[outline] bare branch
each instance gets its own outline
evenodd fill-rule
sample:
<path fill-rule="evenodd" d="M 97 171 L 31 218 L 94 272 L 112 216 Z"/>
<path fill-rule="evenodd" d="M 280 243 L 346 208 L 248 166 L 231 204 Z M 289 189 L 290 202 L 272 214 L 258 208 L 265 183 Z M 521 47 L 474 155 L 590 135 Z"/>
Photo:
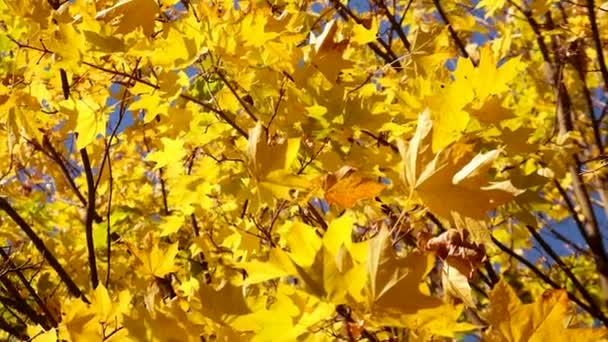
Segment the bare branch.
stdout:
<path fill-rule="evenodd" d="M 6 213 L 16 223 L 32 242 L 36 248 L 42 255 L 44 259 L 48 261 L 51 266 L 66 285 L 71 294 L 77 297 L 82 297 L 83 300 L 88 303 L 88 301 L 82 292 L 63 267 L 58 261 L 31 227 L 14 209 L 4 197 L 0 197 L 0 209 Z"/>
<path fill-rule="evenodd" d="M 562 289 L 562 287 L 550 278 L 539 269 L 532 263 L 522 256 L 516 253 L 508 247 L 502 244 L 502 243 L 492 236 L 491 237 L 492 241 L 498 248 L 524 265 L 533 272 L 543 281 L 550 286 L 555 289 Z M 580 307 L 589 313 L 594 317 L 598 318 L 605 326 L 608 326 L 608 320 L 603 314 L 599 317 L 596 316 L 596 312 L 588 305 L 583 302 L 575 295 L 568 291 L 568 298 L 574 302 Z"/>
<path fill-rule="evenodd" d="M 440 3 L 440 0 L 433 0 L 433 4 L 434 4 L 440 16 L 446 25 L 449 33 L 452 39 L 455 43 L 461 54 L 464 58 L 470 59 L 473 65 L 476 66 L 478 65 L 478 61 L 477 61 L 470 56 L 466 50 L 466 46 L 452 26 L 447 16 Z"/>
<path fill-rule="evenodd" d="M 595 11 L 595 5 L 594 0 L 586 0 L 587 8 L 587 12 L 591 27 L 593 41 L 595 46 L 598 61 L 600 69 L 604 83 L 604 89 L 608 90 L 608 70 L 603 53 L 603 45 L 601 41 L 600 35 L 597 23 L 597 19 Z"/>
<path fill-rule="evenodd" d="M 92 288 L 95 289 L 98 284 L 98 277 L 95 252 L 95 248 L 93 234 L 93 226 L 95 211 L 95 205 L 96 199 L 94 179 L 88 155 L 86 148 L 82 148 L 80 152 L 87 183 L 88 191 L 88 195 L 87 208 L 85 220 L 85 230 L 88 254 L 88 260 L 91 278 Z"/>
<path fill-rule="evenodd" d="M 10 258 L 3 248 L 0 248 L 0 254 L 6 263 L 13 269 L 14 269 L 13 273 L 15 273 L 32 298 L 33 298 L 46 315 L 46 318 L 52 327 L 57 327 L 58 324 L 53 315 L 27 279 L 25 277 L 21 271 L 16 266 Z"/>
<path fill-rule="evenodd" d="M 576 288 L 594 311 L 596 316 L 603 316 L 601 310 L 591 295 L 584 286 L 572 272 L 569 268 L 551 247 L 540 235 L 532 226 L 526 225 L 527 229 L 545 252 L 554 260 L 566 275 L 572 282 Z M 604 317 L 607 322 L 608 318 Z"/>

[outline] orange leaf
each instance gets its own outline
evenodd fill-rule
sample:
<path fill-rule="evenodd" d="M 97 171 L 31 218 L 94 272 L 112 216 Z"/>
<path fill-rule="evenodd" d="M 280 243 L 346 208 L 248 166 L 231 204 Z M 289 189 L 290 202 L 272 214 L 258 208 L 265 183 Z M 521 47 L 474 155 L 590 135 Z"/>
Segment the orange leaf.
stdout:
<path fill-rule="evenodd" d="M 328 179 L 337 178 L 336 182 L 331 181 L 325 192 L 325 198 L 329 204 L 336 204 L 344 208 L 351 208 L 360 200 L 373 198 L 379 194 L 386 186 L 370 178 L 364 177 L 354 169 L 346 165 L 333 175 L 329 175 Z"/>

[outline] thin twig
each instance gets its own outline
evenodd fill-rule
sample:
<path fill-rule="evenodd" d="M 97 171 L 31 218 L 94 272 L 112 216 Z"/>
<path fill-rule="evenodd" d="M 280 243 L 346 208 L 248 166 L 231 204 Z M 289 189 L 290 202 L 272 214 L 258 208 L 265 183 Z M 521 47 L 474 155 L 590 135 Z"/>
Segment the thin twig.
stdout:
<path fill-rule="evenodd" d="M 254 115 L 249 106 L 249 104 L 244 101 L 238 94 L 236 90 L 229 81 L 224 74 L 223 71 L 216 67 L 215 72 L 237 100 L 243 108 L 245 111 L 254 122 L 258 122 L 258 118 Z"/>
<path fill-rule="evenodd" d="M 384 2 L 385 1 L 376 1 L 377 6 L 381 8 L 384 11 L 385 15 L 391 24 L 392 28 L 397 32 L 397 34 L 404 45 L 407 51 L 410 52 L 411 45 L 406 36 L 402 26 L 396 19 L 394 15 L 390 13 L 390 11 Z"/>
<path fill-rule="evenodd" d="M 464 58 L 468 58 L 474 66 L 478 66 L 478 61 L 471 57 L 466 50 L 466 46 L 460 38 L 457 33 L 452 26 L 447 16 L 440 3 L 440 0 L 433 0 L 433 3 L 437 10 L 440 16 L 446 25 L 449 33 L 452 39 L 455 43 L 461 54 Z"/>
<path fill-rule="evenodd" d="M 379 144 L 389 147 L 393 152 L 398 153 L 399 153 L 399 151 L 398 147 L 384 138 L 379 135 L 377 136 L 368 130 L 362 129 L 361 132 L 377 140 Z"/>
<path fill-rule="evenodd" d="M 45 329 L 50 329 L 50 325 L 48 321 L 47 321 L 37 313 L 21 295 L 16 287 L 6 275 L 0 276 L 0 280 L 10 298 L 6 297 L 0 297 L 0 302 L 6 306 L 9 306 L 14 308 L 19 312 L 25 315 L 29 319 L 35 323 L 41 325 Z"/>
<path fill-rule="evenodd" d="M 163 203 L 163 213 L 165 216 L 170 215 L 170 211 L 168 205 L 167 196 L 167 192 L 165 182 L 163 175 L 163 170 L 164 169 L 160 168 L 158 173 L 159 181 L 161 186 L 161 190 Z"/>
<path fill-rule="evenodd" d="M 108 288 L 110 280 L 111 260 L 111 245 L 112 241 L 111 232 L 111 210 L 112 206 L 113 186 L 113 178 L 112 169 L 111 158 L 108 158 L 107 163 L 108 161 L 109 184 L 108 207 L 106 215 L 107 224 L 106 233 L 106 239 L 107 247 L 106 245 L 107 266 L 107 270 L 105 282 L 105 287 Z"/>
<path fill-rule="evenodd" d="M 44 136 L 43 139 L 43 147 L 39 146 L 39 148 L 57 164 L 60 168 L 65 178 L 83 206 L 87 207 L 87 203 L 86 199 L 77 186 L 74 181 L 67 167 L 63 162 L 60 154 L 55 150 L 50 141 L 48 137 Z"/>
<path fill-rule="evenodd" d="M 234 120 L 229 117 L 229 113 L 216 109 L 208 104 L 195 98 L 188 94 L 183 93 L 178 96 L 184 99 L 197 104 L 206 109 L 216 114 L 227 123 L 232 127 L 241 135 L 246 138 L 248 138 L 248 134 L 234 122 Z M 101 71 L 118 76 L 129 78 L 131 76 L 125 73 L 109 69 L 84 61 L 81 63 Z M 148 81 L 138 78 L 133 77 L 132 79 L 138 82 L 153 88 L 157 90 L 161 87 Z"/>
<path fill-rule="evenodd" d="M 329 141 L 330 140 L 326 140 L 316 153 L 305 163 L 301 166 L 297 173 L 298 175 L 302 174 L 309 165 L 315 160 L 316 160 L 325 147 Z"/>
<path fill-rule="evenodd" d="M 282 81 L 281 86 L 279 93 L 279 97 L 274 109 L 273 113 L 269 121 L 267 126 L 269 130 L 272 123 L 278 113 L 279 107 L 282 101 L 286 91 L 285 89 L 285 85 L 287 77 L 285 76 Z"/>
<path fill-rule="evenodd" d="M 542 280 L 553 288 L 556 289 L 563 289 L 560 285 L 555 282 L 545 274 L 532 263 L 522 256 L 516 253 L 511 249 L 504 245 L 493 236 L 491 236 L 492 241 L 498 248 L 524 265 L 538 276 Z M 600 320 L 604 325 L 608 327 L 608 319 L 604 316 L 597 317 L 595 311 L 588 305 L 582 301 L 575 295 L 568 291 L 567 290 L 568 298 L 574 302 L 594 317 Z"/>
<path fill-rule="evenodd" d="M 385 52 L 377 45 L 373 42 L 367 43 L 367 46 L 378 56 L 384 60 L 384 62 L 392 67 L 396 70 L 401 70 L 402 66 L 397 57 L 390 47 L 383 41 L 381 37 L 377 37 L 376 42 L 383 46 L 387 51 Z M 337 0 L 331 0 L 331 2 L 334 7 L 338 12 L 339 15 L 345 20 L 352 19 L 358 24 L 362 24 L 361 19 L 356 16 L 349 8 Z"/>
<path fill-rule="evenodd" d="M 98 177 L 95 183 L 95 191 L 98 187 L 102 176 L 105 163 L 109 156 L 112 143 L 116 136 L 119 128 L 125 116 L 127 107 L 127 103 L 126 103 L 128 91 L 124 89 L 121 101 L 120 100 L 119 114 L 118 112 L 119 117 L 111 133 L 105 148 L 101 163 L 99 169 Z M 132 71 L 130 79 L 128 79 L 126 84 L 129 85 L 131 80 L 136 75 L 141 58 L 139 58 L 136 62 L 135 66 Z"/>
<path fill-rule="evenodd" d="M 3 248 L 0 248 L 0 254 L 6 263 L 10 266 L 30 295 L 36 302 L 45 314 L 49 323 L 53 327 L 57 327 L 58 324 L 54 317 L 44 302 L 40 297 L 32 286 L 30 282 L 26 279 L 22 272 L 17 268 L 9 256 L 4 250 Z"/>
<path fill-rule="evenodd" d="M 186 93 L 183 93 L 178 96 L 184 99 L 197 104 L 206 109 L 218 115 L 223 120 L 232 127 L 242 136 L 248 139 L 248 134 L 234 122 L 234 120 L 229 117 L 229 113 L 218 110 Z M 106 72 L 115 76 L 121 76 L 125 78 L 135 80 L 135 81 L 153 88 L 157 90 L 160 89 L 160 86 L 140 78 L 136 78 L 126 73 L 106 68 L 83 60 L 81 63 L 97 70 Z M 40 48 L 26 44 L 21 43 L 9 35 L 8 38 L 16 44 L 17 44 L 19 48 L 26 48 L 42 52 L 44 56 L 48 54 L 52 54 L 53 52 L 45 48 Z"/>
<path fill-rule="evenodd" d="M 554 260 L 566 275 L 572 282 L 575 288 L 580 292 L 583 297 L 589 304 L 592 309 L 596 312 L 596 316 L 601 316 L 603 315 L 600 308 L 598 307 L 593 298 L 586 288 L 578 279 L 572 272 L 570 269 L 557 254 L 553 249 L 540 235 L 534 228 L 529 225 L 525 225 L 527 229 L 545 252 Z"/>

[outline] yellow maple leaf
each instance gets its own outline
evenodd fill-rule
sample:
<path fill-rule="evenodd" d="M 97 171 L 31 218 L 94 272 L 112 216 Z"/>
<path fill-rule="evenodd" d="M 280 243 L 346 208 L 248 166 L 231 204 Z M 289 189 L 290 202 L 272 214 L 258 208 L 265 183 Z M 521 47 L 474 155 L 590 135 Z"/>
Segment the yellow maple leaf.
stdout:
<path fill-rule="evenodd" d="M 265 263 L 256 260 L 238 265 L 247 270 L 248 276 L 245 283 L 256 283 L 262 281 L 290 275 L 297 276 L 308 290 L 316 296 L 337 304 L 343 302 L 347 293 L 352 297 L 362 300 L 361 293 L 367 281 L 367 274 L 365 264 L 365 257 L 355 248 L 351 238 L 354 217 L 347 215 L 331 222 L 326 233 L 322 238 L 317 235 L 315 228 L 301 222 L 295 222 L 289 226 L 289 233 L 287 237 L 287 245 L 290 251 L 286 252 L 277 248 L 271 250 L 269 260 Z"/>
<path fill-rule="evenodd" d="M 332 20 L 326 23 L 322 32 L 319 36 L 311 36 L 310 42 L 314 45 L 314 53 L 309 63 L 315 68 L 320 71 L 327 80 L 332 83 L 336 83 L 341 69 L 350 67 L 352 63 L 343 59 L 343 54 L 349 43 L 349 39 L 344 39 L 337 42 L 335 41 L 335 37 L 338 31 L 338 25 L 336 20 Z"/>
<path fill-rule="evenodd" d="M 437 152 L 460 138 L 469 126 L 471 115 L 478 118 L 480 122 L 487 124 L 496 124 L 500 121 L 513 115 L 508 109 L 502 106 L 504 93 L 508 91 L 511 84 L 516 77 L 526 66 L 518 57 L 510 59 L 499 66 L 491 45 L 481 47 L 479 65 L 475 66 L 470 59 L 460 58 L 456 69 L 452 74 L 454 81 L 445 84 L 431 85 L 434 89 L 425 99 L 428 107 L 431 111 L 434 126 L 432 147 L 434 152 Z"/>
<path fill-rule="evenodd" d="M 170 235 L 176 233 L 179 229 L 184 224 L 185 220 L 184 216 L 179 214 L 167 216 L 162 218 L 162 222 L 159 226 L 160 231 L 161 229 L 160 235 L 161 237 Z"/>
<path fill-rule="evenodd" d="M 453 74 L 456 83 L 463 87 L 470 87 L 478 100 L 483 101 L 489 96 L 499 94 L 509 90 L 509 85 L 527 65 L 521 61 L 519 56 L 508 60 L 498 67 L 498 65 L 491 45 L 486 45 L 480 49 L 480 56 L 479 63 L 476 68 L 469 59 L 460 58 L 456 69 Z"/>
<path fill-rule="evenodd" d="M 41 108 L 37 98 L 23 91 L 16 91 L 9 96 L 4 103 L 0 104 L 0 111 L 7 114 L 2 115 L 6 121 L 8 132 L 9 148 L 11 149 L 18 142 L 20 137 L 32 139 L 42 144 L 42 134 L 41 130 L 44 126 L 40 120 L 40 116 L 32 116 L 30 113 L 39 111 Z"/>
<path fill-rule="evenodd" d="M 441 300 L 430 295 L 430 291 L 423 280 L 436 264 L 433 255 L 419 252 L 412 252 L 402 258 L 397 256 L 390 238 L 390 232 L 386 229 L 382 229 L 377 236 L 369 241 L 369 251 L 367 261 L 368 285 L 366 289 L 366 294 L 368 298 L 368 305 L 373 313 L 372 320 L 382 325 L 387 323 L 427 332 L 431 334 L 452 337 L 455 332 L 471 330 L 475 328 L 472 324 L 456 322 L 462 309 L 445 303 Z"/>
<path fill-rule="evenodd" d="M 577 328 L 569 329 L 564 320 L 568 317 L 569 307 L 569 300 L 566 290 L 548 290 L 532 304 L 522 304 L 512 288 L 502 279 L 494 288 L 490 295 L 490 310 L 487 317 L 487 321 L 491 326 L 484 339 L 488 341 L 532 341 L 536 342 L 547 341 L 597 341 L 608 335 L 606 329 Z"/>
<path fill-rule="evenodd" d="M 58 24 L 58 25 L 54 38 L 48 42 L 48 50 L 56 51 L 58 59 L 57 65 L 63 67 L 72 67 L 73 64 L 79 62 L 83 53 L 85 50 L 85 42 L 84 37 L 75 27 L 75 25 L 69 24 Z"/>
<path fill-rule="evenodd" d="M 115 33 L 128 33 L 137 28 L 141 28 L 146 36 L 151 36 L 154 32 L 156 15 L 159 11 L 158 4 L 153 0 L 122 0 L 112 6 L 97 13 L 96 19 L 108 22 L 117 23 L 118 26 Z"/>
<path fill-rule="evenodd" d="M 182 68 L 191 64 L 198 56 L 199 51 L 195 39 L 172 27 L 168 32 L 163 39 L 158 39 L 154 42 L 156 47 L 155 49 L 156 53 L 149 57 L 153 64 L 161 67 L 174 68 Z"/>
<path fill-rule="evenodd" d="M 79 299 L 75 299 L 63 304 L 62 319 L 60 326 L 58 328 L 60 338 L 65 338 L 71 341 L 87 341 L 102 340 L 101 324 L 95 319 L 96 315 L 95 311 Z"/>
<path fill-rule="evenodd" d="M 156 243 L 149 252 L 141 250 L 133 246 L 129 246 L 129 250 L 141 261 L 145 272 L 149 275 L 161 278 L 167 274 L 173 272 L 179 268 L 174 263 L 178 250 L 178 243 L 174 243 L 165 249 L 161 249 Z"/>
<path fill-rule="evenodd" d="M 244 269 L 248 275 L 244 282 L 246 284 L 254 284 L 273 279 L 279 278 L 285 276 L 296 274 L 297 272 L 293 265 L 293 262 L 287 253 L 277 248 L 270 250 L 268 261 L 264 261 L 254 260 L 238 264 L 238 267 Z"/>
<path fill-rule="evenodd" d="M 124 317 L 123 325 L 128 334 L 128 338 L 117 339 L 117 341 L 140 341 L 161 342 L 176 341 L 193 342 L 200 341 L 203 328 L 198 324 L 192 322 L 195 314 L 190 312 L 187 317 L 177 302 L 173 301 L 168 303 L 163 309 L 149 309 L 142 305 L 138 305 L 128 315 Z"/>
<path fill-rule="evenodd" d="M 379 27 L 379 23 L 376 17 L 374 17 L 369 20 L 371 22 L 368 28 L 362 24 L 356 24 L 353 28 L 353 35 L 352 40 L 360 44 L 366 44 L 372 42 L 376 40 L 376 36 L 378 32 Z"/>
<path fill-rule="evenodd" d="M 490 17 L 499 9 L 503 7 L 507 2 L 507 0 L 482 0 L 476 5 L 475 9 L 479 9 L 483 8 L 485 11 L 485 18 L 489 18 Z"/>
<path fill-rule="evenodd" d="M 91 301 L 91 308 L 96 314 L 100 322 L 104 322 L 106 323 L 114 321 L 118 315 L 126 314 L 128 311 L 131 300 L 131 296 L 128 290 L 120 291 L 117 301 L 113 301 L 104 285 L 100 283 L 94 291 Z"/>
<path fill-rule="evenodd" d="M 258 47 L 262 46 L 279 35 L 278 33 L 274 32 L 267 32 L 265 29 L 268 19 L 262 12 L 258 11 L 252 14 L 248 14 L 243 21 L 242 24 L 243 29 L 241 33 L 243 38 L 246 42 L 246 44 L 250 44 L 253 46 Z"/>
<path fill-rule="evenodd" d="M 305 190 L 311 185 L 306 178 L 302 176 L 292 174 L 289 169 L 297 157 L 300 146 L 300 138 L 291 138 L 280 141 L 269 143 L 264 130 L 262 124 L 258 123 L 255 127 L 250 130 L 247 149 L 249 170 L 257 184 L 261 201 L 268 201 L 273 195 L 279 198 L 290 198 L 289 191 L 293 189 Z"/>
<path fill-rule="evenodd" d="M 467 307 L 475 307 L 475 303 L 472 296 L 471 288 L 468 282 L 468 276 L 464 274 L 456 267 L 451 266 L 449 262 L 444 262 L 441 272 L 442 278 L 442 284 L 448 296 L 452 298 L 455 298 L 463 302 Z"/>
<path fill-rule="evenodd" d="M 105 108 L 101 107 L 94 98 L 88 96 L 79 100 L 71 99 L 63 101 L 59 104 L 60 111 L 64 112 L 70 117 L 68 125 L 75 121 L 75 131 L 78 135 L 76 145 L 78 150 L 86 147 L 95 141 L 99 135 L 105 135 L 108 117 Z"/>
<path fill-rule="evenodd" d="M 412 253 L 404 258 L 398 258 L 392 247 L 388 230 L 382 229 L 377 236 L 370 240 L 367 264 L 369 277 L 368 296 L 371 301 L 370 306 L 376 311 L 389 311 L 394 310 L 404 313 L 412 313 L 421 308 L 437 306 L 441 305 L 441 300 L 422 293 L 420 289 L 423 277 L 430 271 L 434 262 L 432 254 Z M 402 296 L 403 293 L 408 293 L 408 296 Z"/>
<path fill-rule="evenodd" d="M 262 124 L 258 123 L 249 133 L 249 140 L 247 148 L 248 154 L 250 158 L 249 163 L 255 177 L 261 179 L 268 175 L 270 172 L 280 170 L 287 170 L 296 158 L 299 150 L 300 142 L 300 138 L 294 138 L 271 144 L 266 137 Z"/>
<path fill-rule="evenodd" d="M 164 137 L 160 139 L 163 143 L 163 147 L 164 147 L 162 151 L 154 151 L 147 155 L 146 158 L 147 161 L 152 161 L 157 162 L 153 170 L 157 170 L 170 164 L 179 162 L 185 157 L 187 153 L 183 146 L 184 142 L 181 138 L 173 139 Z"/>
<path fill-rule="evenodd" d="M 197 297 L 200 302 L 199 312 L 206 317 L 220 324 L 228 323 L 236 317 L 242 315 L 252 312 L 249 308 L 242 287 L 226 282 L 216 288 L 206 284 L 201 284 L 198 292 Z"/>
<path fill-rule="evenodd" d="M 51 329 L 47 331 L 44 330 L 39 324 L 35 326 L 27 326 L 27 334 L 32 337 L 30 341 L 35 342 L 57 342 L 57 333 L 55 329 Z"/>
<path fill-rule="evenodd" d="M 461 138 L 467 127 L 470 121 L 470 113 L 465 110 L 465 106 L 471 103 L 474 99 L 474 91 L 468 82 L 457 79 L 455 81 L 447 84 L 432 85 L 435 89 L 427 100 L 428 108 L 430 111 L 433 122 L 433 132 L 432 148 L 435 153 Z"/>
<path fill-rule="evenodd" d="M 488 176 L 488 172 L 493 162 L 500 154 L 500 150 L 493 150 L 473 156 L 473 145 L 461 142 L 449 146 L 434 154 L 430 148 L 431 134 L 433 127 L 429 112 L 426 111 L 419 116 L 418 126 L 414 136 L 407 147 L 403 144 L 400 145 L 403 161 L 403 177 L 410 190 L 410 196 L 416 194 L 424 204 L 434 213 L 450 220 L 452 212 L 458 212 L 462 217 L 483 218 L 487 212 L 512 199 L 521 192 L 508 181 L 491 182 Z"/>

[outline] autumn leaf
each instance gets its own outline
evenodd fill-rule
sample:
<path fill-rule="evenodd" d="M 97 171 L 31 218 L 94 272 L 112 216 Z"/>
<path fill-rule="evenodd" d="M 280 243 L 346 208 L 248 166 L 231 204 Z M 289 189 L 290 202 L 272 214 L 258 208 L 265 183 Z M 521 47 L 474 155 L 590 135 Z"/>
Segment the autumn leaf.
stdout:
<path fill-rule="evenodd" d="M 98 12 L 95 18 L 99 20 L 111 22 L 117 22 L 118 26 L 115 33 L 127 33 L 137 28 L 141 28 L 146 36 L 150 36 L 154 31 L 155 17 L 159 10 L 158 5 L 154 0 L 121 0 L 110 7 Z"/>
<path fill-rule="evenodd" d="M 494 13 L 495 12 L 502 7 L 508 2 L 504 0 L 482 0 L 477 4 L 476 8 L 484 8 L 485 10 L 485 16 L 486 18 L 491 17 Z"/>
<path fill-rule="evenodd" d="M 486 336 L 489 341 L 520 341 L 524 340 L 531 341 L 568 340 L 587 341 L 596 341 L 606 337 L 606 329 L 576 328 L 569 328 L 567 323 L 570 310 L 568 296 L 565 290 L 548 290 L 531 304 L 522 304 L 514 291 L 505 281 L 501 280 L 494 288 L 490 295 L 491 306 L 487 316 L 488 323 L 492 326 Z"/>
<path fill-rule="evenodd" d="M 361 44 L 365 44 L 376 40 L 376 37 L 379 25 L 377 20 L 372 19 L 370 25 L 367 27 L 362 24 L 359 24 L 353 27 L 353 35 L 352 40 L 357 43 Z"/>
<path fill-rule="evenodd" d="M 402 259 L 397 257 L 390 243 L 388 230 L 381 230 L 377 236 L 369 242 L 369 250 L 367 266 L 369 278 L 368 288 L 371 307 L 381 311 L 396 310 L 401 313 L 412 313 L 419 309 L 438 306 L 442 303 L 437 299 L 424 294 L 420 291 L 421 281 L 423 277 L 430 269 L 432 261 L 429 257 L 419 253 L 413 253 Z M 407 297 L 399 295 L 401 293 L 409 293 Z"/>
<path fill-rule="evenodd" d="M 462 273 L 457 267 L 451 266 L 450 262 L 445 261 L 441 270 L 441 276 L 443 288 L 445 289 L 446 293 L 450 298 L 454 298 L 456 302 L 462 302 L 468 307 L 477 307 L 473 298 L 471 287 L 468 281 L 469 275 Z"/>
<path fill-rule="evenodd" d="M 310 61 L 313 68 L 319 70 L 328 81 L 334 83 L 338 81 L 338 76 L 342 68 L 350 67 L 353 64 L 343 58 L 344 51 L 348 47 L 349 41 L 348 39 L 343 39 L 337 42 L 335 41 L 338 30 L 338 26 L 336 20 L 331 20 L 325 24 L 322 32 L 317 36 L 311 36 L 310 43 L 314 45 L 314 54 Z"/>
<path fill-rule="evenodd" d="M 156 163 L 154 167 L 155 170 L 159 169 L 168 165 L 172 163 L 178 163 L 187 153 L 184 148 L 182 139 L 176 139 L 162 138 L 163 146 L 163 150 L 154 151 L 147 155 L 146 160 L 152 161 Z"/>
<path fill-rule="evenodd" d="M 280 198 L 290 198 L 289 191 L 293 189 L 305 190 L 311 185 L 304 177 L 292 174 L 289 169 L 297 157 L 300 146 L 300 139 L 296 138 L 289 139 L 271 144 L 268 140 L 262 125 L 259 122 L 255 127 L 250 130 L 247 151 L 249 159 L 248 164 L 249 169 L 255 179 L 258 183 L 263 200 L 269 199 L 265 194 L 269 193 Z"/>
<path fill-rule="evenodd" d="M 115 300 L 112 299 L 105 286 L 100 283 L 94 291 L 91 303 L 91 308 L 96 314 L 99 321 L 104 323 L 111 322 L 122 316 L 122 314 L 128 313 L 130 308 L 131 296 L 128 290 L 122 291 L 118 294 L 118 298 Z"/>
<path fill-rule="evenodd" d="M 136 247 L 132 246 L 129 249 L 143 265 L 144 270 L 147 275 L 161 278 L 177 269 L 177 266 L 174 264 L 176 256 L 178 252 L 178 244 L 174 243 L 167 248 L 161 248 L 155 243 L 150 251 L 141 250 Z"/>
<path fill-rule="evenodd" d="M 500 150 L 493 150 L 473 156 L 473 145 L 460 142 L 452 145 L 434 154 L 429 147 L 433 125 L 429 112 L 425 111 L 419 117 L 416 133 L 407 146 L 401 144 L 401 153 L 403 160 L 403 177 L 412 194 L 416 194 L 420 199 L 433 213 L 449 219 L 452 212 L 457 212 L 462 216 L 474 218 L 483 218 L 488 211 L 508 202 L 522 192 L 512 185 L 509 180 L 497 181 L 491 181 L 488 172 L 494 162 L 500 154 Z"/>
<path fill-rule="evenodd" d="M 344 208 L 352 208 L 355 204 L 361 200 L 375 198 L 386 186 L 373 179 L 364 176 L 355 169 L 349 166 L 345 166 L 333 174 L 328 174 L 325 178 L 324 184 L 325 192 L 325 198 L 329 204 L 337 204 Z"/>
<path fill-rule="evenodd" d="M 427 240 L 424 247 L 426 250 L 435 252 L 440 259 L 447 261 L 451 266 L 456 268 L 470 279 L 478 267 L 487 259 L 484 245 L 479 245 L 473 242 L 468 241 L 469 232 L 465 230 L 461 232 L 454 229 L 449 229 L 438 236 Z"/>
<path fill-rule="evenodd" d="M 35 326 L 28 326 L 27 333 L 32 337 L 31 341 L 36 342 L 57 342 L 57 333 L 55 329 L 53 329 L 46 331 L 39 325 Z"/>
<path fill-rule="evenodd" d="M 63 304 L 62 311 L 62 320 L 58 330 L 59 330 L 59 337 L 68 338 L 71 340 L 96 340 L 101 338 L 101 333 L 100 326 L 97 320 L 95 319 L 96 315 L 95 311 L 79 299 L 77 299 Z"/>
<path fill-rule="evenodd" d="M 489 341 L 602 340 L 608 320 L 601 314 L 608 296 L 608 273 L 603 266 L 601 212 L 607 208 L 604 184 L 606 93 L 606 2 L 584 7 L 571 1 L 540 0 L 528 1 L 480 0 L 464 4 L 447 1 L 334 1 L 23 0 L 0 2 L 0 237 L 3 247 L 0 254 L 0 340 L 71 341 L 421 341 L 482 339 Z M 502 281 L 490 288 L 484 264 L 502 272 L 513 288 Z M 600 232 L 597 238 L 573 239 L 569 231 Z M 536 240 L 524 226 L 528 223 L 548 233 Z M 548 274 L 559 286 L 584 285 L 567 293 L 539 274 Z M 524 261 L 538 242 L 543 246 L 536 260 Z"/>
<path fill-rule="evenodd" d="M 431 271 L 434 263 L 432 257 L 419 252 L 412 252 L 401 259 L 397 256 L 390 242 L 390 236 L 387 230 L 383 228 L 374 239 L 369 242 L 369 254 L 367 263 L 368 279 L 367 291 L 369 300 L 368 305 L 374 314 L 374 318 L 379 321 L 386 320 L 400 326 L 427 331 L 445 336 L 451 336 L 456 331 L 466 331 L 472 329 L 473 325 L 457 323 L 457 316 L 450 317 L 440 313 L 450 311 L 459 310 L 428 294 L 428 290 L 422 281 L 427 273 Z"/>
<path fill-rule="evenodd" d="M 74 130 L 78 134 L 77 143 L 77 148 L 80 149 L 89 145 L 97 139 L 98 135 L 105 135 L 106 129 L 106 124 L 108 119 L 105 107 L 99 107 L 91 97 L 85 100 L 69 100 L 63 101 L 60 105 L 60 109 L 68 115 L 70 116 L 70 121 L 75 122 Z"/>

